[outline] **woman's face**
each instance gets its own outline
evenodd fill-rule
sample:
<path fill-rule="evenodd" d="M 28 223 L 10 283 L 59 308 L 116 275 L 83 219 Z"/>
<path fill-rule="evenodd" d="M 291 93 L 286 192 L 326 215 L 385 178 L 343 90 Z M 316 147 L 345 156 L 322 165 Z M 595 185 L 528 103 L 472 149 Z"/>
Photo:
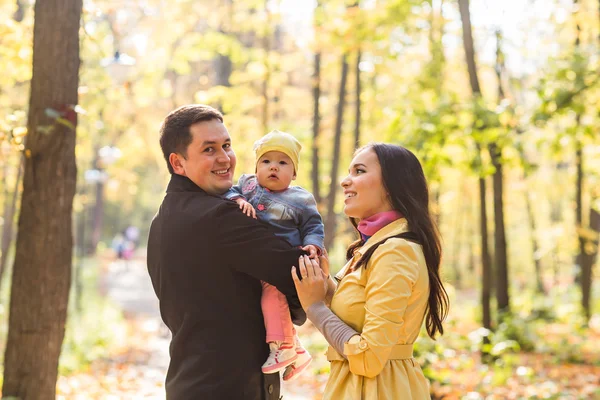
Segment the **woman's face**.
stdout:
<path fill-rule="evenodd" d="M 351 162 L 349 170 L 349 175 L 342 180 L 341 184 L 344 189 L 344 212 L 348 217 L 360 219 L 364 219 L 381 212 L 394 210 L 384 187 L 382 179 L 381 168 L 375 151 L 371 148 L 366 148 L 358 153 Z"/>

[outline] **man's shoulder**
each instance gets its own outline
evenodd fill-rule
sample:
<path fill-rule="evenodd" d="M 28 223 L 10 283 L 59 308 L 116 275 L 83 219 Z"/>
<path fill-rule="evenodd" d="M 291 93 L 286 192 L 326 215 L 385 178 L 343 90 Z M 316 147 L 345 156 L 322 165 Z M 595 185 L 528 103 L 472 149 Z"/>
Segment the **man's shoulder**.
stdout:
<path fill-rule="evenodd" d="M 237 205 L 233 202 L 220 197 L 197 192 L 178 192 L 167 194 L 161 206 L 157 217 L 181 219 L 185 220 L 189 222 L 194 222 L 214 217 L 220 208 L 235 206 Z"/>

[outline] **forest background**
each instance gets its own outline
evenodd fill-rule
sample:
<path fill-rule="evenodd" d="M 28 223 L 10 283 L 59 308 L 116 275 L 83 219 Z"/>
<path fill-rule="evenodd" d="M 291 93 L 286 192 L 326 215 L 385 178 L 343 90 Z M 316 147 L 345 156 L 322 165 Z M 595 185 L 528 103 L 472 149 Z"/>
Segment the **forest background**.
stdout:
<path fill-rule="evenodd" d="M 142 377 L 116 386 L 134 362 L 123 356 L 123 348 L 144 350 L 133 318 L 107 297 L 102 283 L 114 272 L 114 242 L 129 226 L 139 229 L 140 242 L 129 267 L 143 269 L 146 237 L 169 178 L 158 142 L 158 128 L 166 113 L 187 103 L 207 103 L 222 110 L 238 157 L 236 176 L 254 170 L 253 142 L 272 128 L 292 132 L 303 144 L 297 183 L 313 192 L 325 222 L 327 244 L 335 271 L 344 264 L 344 250 L 355 234 L 342 212 L 340 183 L 355 148 L 374 140 L 400 144 L 415 152 L 424 165 L 432 196 L 431 204 L 444 238 L 443 274 L 453 303 L 444 337 L 435 342 L 421 336 L 416 349 L 435 398 L 600 398 L 600 303 L 597 260 L 600 225 L 600 84 L 600 2 L 596 0 L 422 0 L 303 1 L 285 0 L 45 0 L 0 0 L 0 205 L 2 233 L 0 252 L 0 342 L 5 346 L 3 395 L 27 398 L 106 398 L 117 389 L 137 393 Z M 319 397 L 329 368 L 320 354 L 311 373 L 288 390 L 289 396 Z M 323 353 L 324 340 L 308 325 L 303 331 L 314 353 Z M 84 386 L 81 381 L 99 371 L 105 371 Z M 162 376 L 152 378 L 160 389 Z"/>

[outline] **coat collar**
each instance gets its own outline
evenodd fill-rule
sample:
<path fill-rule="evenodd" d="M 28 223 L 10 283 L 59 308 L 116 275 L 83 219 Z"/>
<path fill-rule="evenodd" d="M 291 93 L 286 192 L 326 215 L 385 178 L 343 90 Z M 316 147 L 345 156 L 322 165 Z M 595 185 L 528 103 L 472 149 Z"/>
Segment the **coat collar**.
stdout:
<path fill-rule="evenodd" d="M 167 192 L 196 192 L 207 193 L 198 186 L 192 181 L 187 177 L 175 173 L 171 175 L 171 178 L 167 187 Z"/>
<path fill-rule="evenodd" d="M 366 241 L 364 245 L 356 251 L 362 256 L 367 250 L 377 243 L 383 240 L 388 238 L 408 231 L 408 223 L 405 218 L 401 218 L 397 220 L 390 223 L 382 228 Z"/>

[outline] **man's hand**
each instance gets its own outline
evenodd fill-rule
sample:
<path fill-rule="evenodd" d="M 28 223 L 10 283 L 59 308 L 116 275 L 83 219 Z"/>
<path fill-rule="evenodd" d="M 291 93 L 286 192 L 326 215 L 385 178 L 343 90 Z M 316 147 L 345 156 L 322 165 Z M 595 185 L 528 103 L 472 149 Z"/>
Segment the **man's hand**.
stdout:
<path fill-rule="evenodd" d="M 319 248 L 317 246 L 313 245 L 307 245 L 302 247 L 302 250 L 306 251 L 311 259 L 313 259 L 317 258 L 320 254 Z"/>
<path fill-rule="evenodd" d="M 252 217 L 257 220 L 256 213 L 256 212 L 254 208 L 250 203 L 243 199 L 243 198 L 239 197 L 234 200 L 239 206 L 239 207 L 247 216 Z"/>

